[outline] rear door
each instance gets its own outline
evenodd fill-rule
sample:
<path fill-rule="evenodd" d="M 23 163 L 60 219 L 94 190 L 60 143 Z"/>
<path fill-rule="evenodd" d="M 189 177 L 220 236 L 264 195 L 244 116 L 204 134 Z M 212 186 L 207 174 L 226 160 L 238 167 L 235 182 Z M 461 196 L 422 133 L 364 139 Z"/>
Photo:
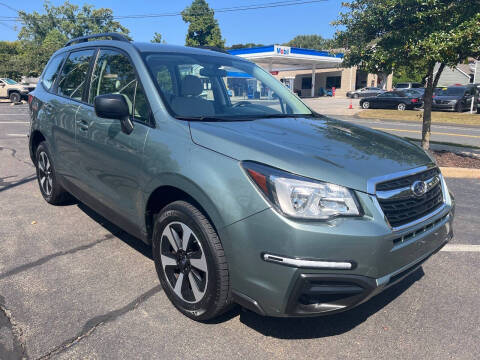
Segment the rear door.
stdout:
<path fill-rule="evenodd" d="M 77 130 L 76 135 L 76 142 L 82 159 L 77 165 L 80 169 L 83 190 L 89 195 L 91 205 L 110 218 L 114 217 L 121 220 L 126 227 L 130 227 L 140 223 L 139 216 L 143 216 L 142 200 L 143 158 L 143 149 L 147 135 L 152 126 L 153 118 L 142 86 L 138 79 L 134 68 L 128 56 L 119 50 L 111 48 L 102 48 L 98 52 L 91 76 L 90 84 L 86 103 L 81 105 L 76 117 Z M 129 106 L 131 118 L 134 125 L 134 131 L 128 135 L 121 131 L 120 120 L 100 118 L 96 116 L 93 105 L 95 96 L 106 94 L 123 94 Z M 135 233 L 135 229 L 129 230 Z"/>
<path fill-rule="evenodd" d="M 76 182 L 78 178 L 78 151 L 75 142 L 75 134 L 76 130 L 75 117 L 83 98 L 83 94 L 86 88 L 87 77 L 95 49 L 84 49 L 69 53 L 67 58 L 64 63 L 57 82 L 52 92 L 56 94 L 44 105 L 47 107 L 46 111 L 51 115 L 52 131 L 55 149 L 56 170 L 68 180 Z"/>

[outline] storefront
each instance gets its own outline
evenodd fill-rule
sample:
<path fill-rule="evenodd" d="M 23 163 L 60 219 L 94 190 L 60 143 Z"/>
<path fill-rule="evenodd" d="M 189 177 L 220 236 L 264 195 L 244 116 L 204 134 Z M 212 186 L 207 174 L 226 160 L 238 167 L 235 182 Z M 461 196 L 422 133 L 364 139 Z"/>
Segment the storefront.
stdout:
<path fill-rule="evenodd" d="M 342 68 L 343 54 L 333 54 L 323 51 L 276 45 L 229 50 L 230 54 L 239 56 L 254 62 L 274 75 L 292 91 L 303 97 L 315 97 L 330 94 L 334 88 L 337 95 L 343 95 L 347 92 L 361 87 L 383 85 L 386 89 L 391 89 L 391 75 L 388 80 L 380 83 L 381 77 L 373 74 L 367 74 L 354 68 Z"/>

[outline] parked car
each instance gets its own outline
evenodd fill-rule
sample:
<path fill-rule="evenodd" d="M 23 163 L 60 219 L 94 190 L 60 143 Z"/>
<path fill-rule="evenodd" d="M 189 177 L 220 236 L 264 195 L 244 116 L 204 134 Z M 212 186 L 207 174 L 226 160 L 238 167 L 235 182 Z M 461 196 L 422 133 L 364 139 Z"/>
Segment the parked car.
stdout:
<path fill-rule="evenodd" d="M 179 311 L 194 320 L 206 320 L 218 316 L 235 302 L 259 314 L 273 316 L 301 316 L 330 314 L 347 310 L 365 301 L 408 276 L 453 237 L 454 201 L 438 167 L 421 148 L 399 137 L 316 114 L 271 75 L 245 59 L 211 50 L 147 43 L 132 43 L 121 34 L 97 34 L 71 40 L 52 56 L 41 76 L 40 83 L 29 97 L 31 120 L 29 139 L 30 156 L 36 168 L 39 187 L 43 197 L 49 204 L 63 204 L 71 194 L 118 226 L 151 246 L 157 273 L 166 295 Z M 261 88 L 269 88 L 269 96 L 250 101 L 230 97 L 224 85 L 228 72 L 242 72 Z M 212 91 L 206 99 L 200 96 L 205 89 Z"/>
<path fill-rule="evenodd" d="M 478 109 L 478 90 L 476 86 L 472 84 L 462 86 L 456 86 L 437 88 L 434 95 L 432 106 L 432 110 L 443 110 L 461 112 L 471 109 L 472 101 L 472 97 L 474 102 L 473 107 L 476 112 Z"/>
<path fill-rule="evenodd" d="M 413 109 L 417 107 L 420 107 L 423 103 L 422 97 L 419 93 L 403 91 L 390 91 L 378 95 L 374 97 L 370 97 L 366 98 L 360 100 L 360 106 L 364 109 L 376 108 L 387 109 L 393 109 L 395 108 L 402 111 L 409 109 Z"/>
<path fill-rule="evenodd" d="M 0 78 L 0 97 L 5 98 L 9 98 L 12 103 L 20 102 L 22 98 L 26 98 L 27 94 L 31 91 L 35 89 L 35 86 L 29 86 L 23 85 L 10 78 Z"/>
<path fill-rule="evenodd" d="M 354 91 L 348 92 L 347 92 L 346 96 L 352 98 L 359 98 L 366 97 L 375 96 L 381 93 L 385 92 L 385 90 L 383 90 L 377 87 L 366 87 Z"/>
<path fill-rule="evenodd" d="M 413 89 L 419 88 L 423 88 L 423 86 L 421 83 L 411 82 L 407 82 L 403 83 L 398 83 L 394 88 L 394 90 Z"/>

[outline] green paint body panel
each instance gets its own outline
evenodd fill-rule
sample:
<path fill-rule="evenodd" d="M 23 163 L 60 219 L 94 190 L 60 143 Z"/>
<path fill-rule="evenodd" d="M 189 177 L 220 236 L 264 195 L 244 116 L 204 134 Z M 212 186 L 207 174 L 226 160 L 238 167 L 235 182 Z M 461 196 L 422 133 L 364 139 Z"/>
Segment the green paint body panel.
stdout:
<path fill-rule="evenodd" d="M 91 41 L 88 48 L 116 47 L 128 54 L 148 97 L 155 124 L 151 126 L 135 122 L 133 133 L 122 133 L 119 121 L 97 117 L 92 105 L 52 94 L 39 85 L 34 93 L 36 110 L 32 112 L 31 132 L 42 132 L 51 150 L 55 167 L 70 191 L 105 216 L 148 243 L 146 216 L 148 199 L 156 189 L 167 186 L 174 187 L 188 194 L 198 203 L 217 229 L 228 260 L 232 289 L 257 301 L 267 315 L 287 316 L 287 305 L 299 274 L 324 274 L 359 275 L 374 281 L 403 268 L 437 249 L 451 237 L 454 203 L 447 194 L 444 209 L 432 218 L 415 226 L 401 231 L 392 231 L 375 202 L 375 195 L 369 193 L 367 184 L 369 179 L 432 164 L 432 160 L 418 147 L 398 137 L 328 118 L 309 119 L 305 118 L 264 119 L 238 122 L 189 122 L 173 118 L 164 105 L 140 55 L 142 49 L 170 52 L 197 52 L 208 55 L 208 50 L 108 41 Z M 243 170 L 240 162 L 248 160 L 261 163 L 305 177 L 341 185 L 353 189 L 364 212 L 363 216 L 355 218 L 338 218 L 328 221 L 307 222 L 289 219 L 279 213 L 262 195 Z M 351 270 L 325 270 L 303 269 L 266 262 L 261 258 L 264 252 L 287 257 L 339 261 L 352 261 L 357 265 Z M 444 217 L 448 219 L 416 236 L 407 244 L 396 246 L 392 240 Z M 83 48 L 88 44 L 80 44 L 61 49 L 58 53 Z"/>

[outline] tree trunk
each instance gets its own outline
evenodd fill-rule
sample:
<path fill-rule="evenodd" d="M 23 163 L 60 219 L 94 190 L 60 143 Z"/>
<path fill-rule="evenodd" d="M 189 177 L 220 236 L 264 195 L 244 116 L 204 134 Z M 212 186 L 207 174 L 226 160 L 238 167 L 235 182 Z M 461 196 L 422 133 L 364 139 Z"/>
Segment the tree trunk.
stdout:
<path fill-rule="evenodd" d="M 433 93 L 434 89 L 437 85 L 444 68 L 445 64 L 441 63 L 439 67 L 436 74 L 434 74 L 434 66 L 429 67 L 428 72 L 426 79 L 426 87 L 424 97 L 424 109 L 422 131 L 422 148 L 425 150 L 429 150 L 431 130 L 431 118 L 433 98 Z"/>
<path fill-rule="evenodd" d="M 431 116 L 433 97 L 433 81 L 434 83 L 433 74 L 433 68 L 429 68 L 424 96 L 424 111 L 423 115 L 422 136 L 422 148 L 427 151 L 429 148 L 430 143 L 431 123 Z"/>

